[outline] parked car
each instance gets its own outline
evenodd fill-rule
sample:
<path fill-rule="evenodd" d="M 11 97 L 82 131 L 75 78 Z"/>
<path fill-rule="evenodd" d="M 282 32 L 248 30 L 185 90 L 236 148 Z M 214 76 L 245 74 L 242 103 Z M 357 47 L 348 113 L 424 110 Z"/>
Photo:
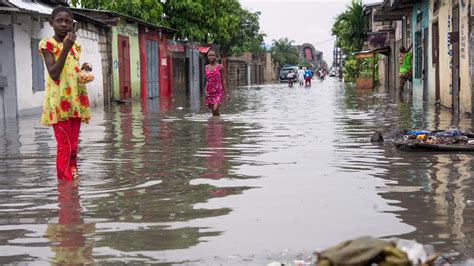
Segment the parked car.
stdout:
<path fill-rule="evenodd" d="M 330 73 L 329 71 L 329 75 L 330 77 L 334 77 L 338 76 L 338 68 L 336 67 L 332 67 Z"/>
<path fill-rule="evenodd" d="M 286 82 L 288 81 L 287 76 L 291 69 L 294 73 L 298 73 L 298 67 L 294 66 L 290 66 L 288 67 L 284 67 L 280 69 L 279 78 L 280 82 Z"/>

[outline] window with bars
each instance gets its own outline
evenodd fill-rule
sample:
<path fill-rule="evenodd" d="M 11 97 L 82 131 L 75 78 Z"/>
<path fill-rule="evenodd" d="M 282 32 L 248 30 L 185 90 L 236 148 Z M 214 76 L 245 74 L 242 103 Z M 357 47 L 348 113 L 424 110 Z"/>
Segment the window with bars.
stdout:
<path fill-rule="evenodd" d="M 44 91 L 45 89 L 45 85 L 44 70 L 45 70 L 42 57 L 39 52 L 39 45 L 40 39 L 36 39 L 32 38 L 31 43 L 32 68 L 32 90 L 35 92 L 40 91 Z"/>

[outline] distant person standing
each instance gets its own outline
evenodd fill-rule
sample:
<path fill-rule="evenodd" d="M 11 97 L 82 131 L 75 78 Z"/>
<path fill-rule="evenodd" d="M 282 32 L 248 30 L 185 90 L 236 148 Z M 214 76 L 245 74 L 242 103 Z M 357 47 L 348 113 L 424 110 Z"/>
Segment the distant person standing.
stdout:
<path fill-rule="evenodd" d="M 296 73 L 292 70 L 291 69 L 287 75 L 287 78 L 289 87 L 293 87 L 293 82 L 294 84 L 295 76 L 298 74 Z"/>
<path fill-rule="evenodd" d="M 304 85 L 304 76 L 305 72 L 304 68 L 301 67 L 298 71 L 298 77 L 299 85 L 302 86 Z"/>
<path fill-rule="evenodd" d="M 412 46 L 409 47 L 407 51 L 403 45 L 400 49 L 399 61 L 400 63 L 400 73 L 399 77 L 400 81 L 399 94 L 403 95 L 405 85 L 407 81 L 413 82 L 412 81 L 412 54 L 411 52 Z"/>
<path fill-rule="evenodd" d="M 211 50 L 208 53 L 208 59 L 210 63 L 205 66 L 206 84 L 205 88 L 206 100 L 206 104 L 212 112 L 212 116 L 220 116 L 220 107 L 224 98 L 225 92 L 226 92 L 224 84 L 223 76 L 223 70 L 222 65 L 217 63 L 216 58 L 217 60 L 215 51 Z M 227 97 L 229 100 L 230 98 L 228 95 Z"/>
<path fill-rule="evenodd" d="M 321 81 L 323 81 L 325 78 L 325 74 L 326 76 L 325 71 L 324 69 L 320 69 L 319 72 L 319 76 Z"/>
<path fill-rule="evenodd" d="M 306 69 L 304 75 L 305 83 L 305 87 L 307 86 L 311 86 L 311 84 L 312 72 L 308 69 Z"/>

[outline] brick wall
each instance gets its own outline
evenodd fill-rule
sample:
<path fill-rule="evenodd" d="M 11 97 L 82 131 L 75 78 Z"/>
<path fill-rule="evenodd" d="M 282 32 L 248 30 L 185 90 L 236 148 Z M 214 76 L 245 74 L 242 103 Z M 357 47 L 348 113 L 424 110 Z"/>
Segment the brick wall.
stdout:
<path fill-rule="evenodd" d="M 109 104 L 111 97 L 111 71 L 112 67 L 111 52 L 111 43 L 112 37 L 111 33 L 107 28 L 101 27 L 86 21 L 80 21 L 77 26 L 78 27 L 77 32 L 78 42 L 82 45 L 81 64 L 85 62 L 93 64 L 93 73 L 95 77 L 94 81 L 88 84 L 89 97 L 92 105 L 96 105 Z"/>
<path fill-rule="evenodd" d="M 245 86 L 248 85 L 248 75 L 247 64 L 245 61 L 229 59 L 228 58 L 227 71 L 228 86 L 231 87 Z"/>

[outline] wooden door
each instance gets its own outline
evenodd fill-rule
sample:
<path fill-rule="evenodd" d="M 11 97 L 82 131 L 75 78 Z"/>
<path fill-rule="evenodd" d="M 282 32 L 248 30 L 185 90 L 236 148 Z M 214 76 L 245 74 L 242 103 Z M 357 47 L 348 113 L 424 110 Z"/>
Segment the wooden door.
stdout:
<path fill-rule="evenodd" d="M 460 80 L 460 76 L 459 67 L 460 63 L 459 44 L 459 5 L 453 6 L 452 19 L 452 31 L 450 36 L 452 47 L 452 106 L 454 114 L 459 114 L 459 100 Z"/>
<path fill-rule="evenodd" d="M 118 35 L 118 53 L 119 59 L 118 57 L 119 63 L 119 87 L 120 99 L 122 100 L 131 99 L 131 88 L 130 65 L 130 50 L 129 37 L 122 35 Z"/>
<path fill-rule="evenodd" d="M 159 96 L 159 66 L 158 68 L 159 60 L 159 47 L 158 42 L 153 40 L 146 40 L 146 78 L 147 98 L 154 98 Z"/>

